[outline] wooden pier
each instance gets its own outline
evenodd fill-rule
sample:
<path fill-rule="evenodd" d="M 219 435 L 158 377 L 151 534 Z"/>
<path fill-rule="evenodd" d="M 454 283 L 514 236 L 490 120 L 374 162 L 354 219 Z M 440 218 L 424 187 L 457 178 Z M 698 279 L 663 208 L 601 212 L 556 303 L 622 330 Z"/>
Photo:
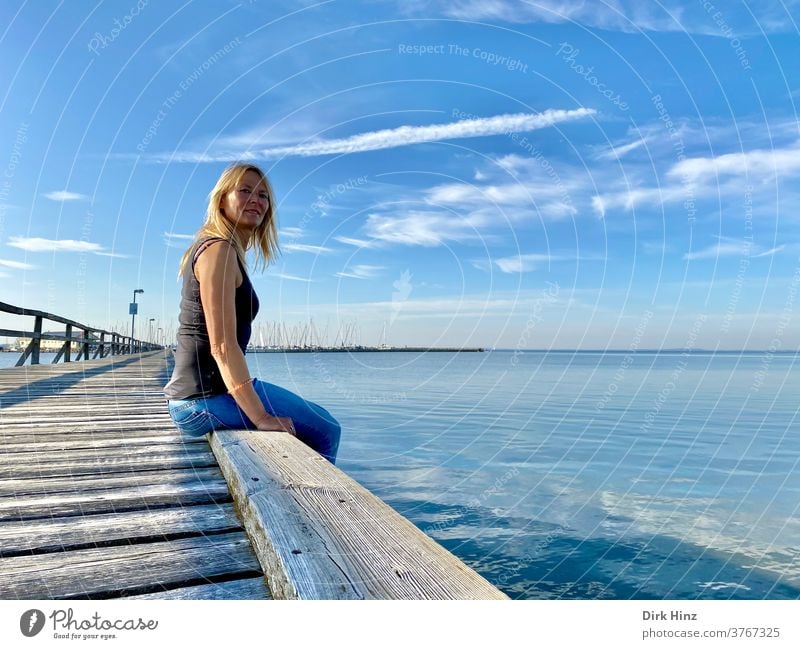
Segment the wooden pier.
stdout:
<path fill-rule="evenodd" d="M 283 598 L 346 599 L 396 598 L 413 599 L 506 599 L 505 595 L 357 483 L 293 437 L 280 432 L 222 431 L 195 440 L 180 435 L 170 420 L 162 392 L 171 370 L 171 353 L 163 350 L 56 365 L 39 365 L 0 370 L 0 599 L 81 599 L 85 598 L 188 599 L 250 599 Z"/>

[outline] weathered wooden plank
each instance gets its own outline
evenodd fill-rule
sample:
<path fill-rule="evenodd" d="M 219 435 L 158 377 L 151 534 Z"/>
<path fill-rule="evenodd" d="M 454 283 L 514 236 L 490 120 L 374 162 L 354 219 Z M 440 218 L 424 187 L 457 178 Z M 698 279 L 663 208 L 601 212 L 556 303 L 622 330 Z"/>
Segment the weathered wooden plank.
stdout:
<path fill-rule="evenodd" d="M 257 600 L 271 599 L 264 577 L 243 579 L 183 588 L 179 588 L 141 595 L 126 597 L 119 599 L 142 600 Z"/>
<path fill-rule="evenodd" d="M 167 370 L 168 366 L 161 364 L 141 365 L 137 367 L 136 361 L 129 359 L 121 362 L 115 361 L 99 360 L 52 365 L 27 366 L 16 368 L 3 368 L 0 382 L 4 388 L 30 385 L 31 389 L 48 389 L 54 384 L 76 385 L 76 380 L 86 381 L 88 385 L 100 384 L 117 385 L 143 385 L 154 386 L 159 379 Z"/>
<path fill-rule="evenodd" d="M 113 417 L 122 412 L 136 416 L 154 412 L 167 413 L 167 403 L 160 395 L 148 394 L 116 393 L 109 387 L 105 397 L 96 397 L 80 392 L 70 394 L 66 391 L 59 391 L 57 399 L 47 395 L 23 394 L 21 389 L 18 393 L 6 397 L 0 396 L 0 406 L 2 413 L 18 418 L 33 416 L 37 414 L 44 419 L 53 412 L 53 407 L 65 407 L 65 411 L 74 416 L 81 416 L 89 414 L 93 417 Z M 127 399 L 137 399 L 136 403 L 127 401 Z M 68 406 L 63 402 L 72 402 Z M 115 398 L 119 394 L 119 399 Z"/>
<path fill-rule="evenodd" d="M 359 484 L 293 437 L 283 433 L 266 433 L 259 431 L 221 431 L 211 436 L 210 441 L 267 578 L 270 590 L 276 598 L 325 599 L 508 599 L 503 593 Z"/>
<path fill-rule="evenodd" d="M 262 574 L 247 537 L 240 532 L 151 543 L 125 545 L 21 557 L 0 558 L 0 599 L 67 599 L 116 597 L 164 589 L 194 585 L 225 576 L 254 577 Z"/>
<path fill-rule="evenodd" d="M 211 452 L 198 447 L 198 448 L 177 453 L 154 453 L 149 455 L 97 457 L 93 459 L 84 459 L 66 460 L 58 459 L 48 462 L 46 456 L 36 456 L 39 458 L 24 464 L 5 464 L 0 472 L 8 478 L 39 478 L 63 476 L 95 475 L 119 473 L 135 470 L 159 470 L 214 466 L 218 463 Z"/>
<path fill-rule="evenodd" d="M 72 432 L 95 433 L 100 425 L 105 433 L 122 433 L 138 431 L 152 430 L 154 425 L 160 425 L 164 433 L 174 434 L 177 430 L 171 420 L 165 420 L 154 417 L 139 419 L 121 418 L 99 421 L 91 419 L 63 421 L 27 419 L 9 422 L 0 417 L 0 426 L 4 432 L 8 431 L 7 435 L 20 434 L 41 434 L 45 433 L 58 434 L 66 434 Z"/>
<path fill-rule="evenodd" d="M 96 513 L 115 512 L 156 507 L 229 502 L 231 498 L 227 484 L 224 479 L 220 481 L 191 482 L 180 484 L 150 485 L 90 491 L 83 493 L 76 493 L 24 496 L 0 500 L 0 521 L 14 521 L 57 516 L 78 516 Z"/>
<path fill-rule="evenodd" d="M 74 476 L 34 479 L 12 479 L 0 480 L 0 498 L 50 494 L 87 493 L 91 491 L 146 485 L 163 485 L 193 483 L 209 483 L 214 484 L 224 479 L 217 465 L 210 467 L 161 471 L 132 471 L 124 473 L 96 476 Z"/>
<path fill-rule="evenodd" d="M 3 409 L 3 416 L 9 420 L 36 417 L 45 421 L 53 415 L 59 414 L 59 410 L 53 410 L 54 407 L 58 408 L 64 406 L 63 412 L 74 417 L 83 416 L 106 418 L 113 418 L 124 414 L 132 416 L 146 416 L 150 414 L 160 413 L 168 416 L 167 405 L 166 401 L 159 401 L 154 395 L 136 395 L 139 400 L 139 404 L 131 404 L 121 403 L 113 398 L 87 400 L 80 404 L 74 403 L 69 406 L 59 401 L 70 399 L 75 400 L 84 400 L 86 395 L 79 393 L 72 395 L 61 392 L 58 400 L 28 394 L 14 401 L 12 397 L 4 400 L 0 397 L 0 405 Z"/>
<path fill-rule="evenodd" d="M 127 419 L 139 420 L 157 418 L 160 423 L 170 424 L 170 420 L 166 404 L 150 408 L 146 410 L 142 409 L 137 410 L 121 408 L 110 405 L 101 407 L 96 403 L 89 407 L 78 410 L 64 409 L 61 413 L 56 409 L 60 406 L 56 403 L 48 404 L 35 401 L 27 404 L 5 408 L 3 410 L 2 420 L 4 424 L 12 424 L 16 422 L 25 423 L 33 421 L 44 423 L 59 423 L 63 426 L 69 424 L 72 419 L 85 419 L 92 420 L 96 417 L 101 420 L 106 419 L 114 420 Z"/>
<path fill-rule="evenodd" d="M 9 391 L 21 391 L 40 394 L 45 398 L 54 396 L 56 389 L 70 390 L 76 392 L 84 390 L 88 393 L 101 393 L 105 388 L 123 396 L 127 390 L 150 393 L 157 396 L 164 383 L 161 370 L 154 368 L 148 371 L 155 376 L 144 378 L 125 377 L 118 374 L 119 370 L 112 367 L 106 368 L 93 368 L 93 374 L 79 372 L 34 376 L 17 376 L 12 380 L 0 378 L 0 386 Z M 0 397 L 15 396 L 6 392 L 1 392 Z M 0 370 L 3 374 L 7 370 Z"/>
<path fill-rule="evenodd" d="M 42 377 L 38 379 L 29 376 L 27 381 L 3 383 L 4 392 L 0 393 L 0 398 L 8 398 L 10 403 L 14 403 L 14 392 L 24 391 L 25 395 L 31 394 L 43 399 L 52 399 L 56 394 L 70 391 L 77 395 L 82 394 L 89 396 L 96 396 L 101 399 L 109 397 L 108 391 L 123 398 L 132 396 L 130 392 L 158 397 L 163 386 L 163 379 L 140 381 L 125 381 L 115 380 L 106 382 L 99 379 L 84 379 L 77 372 L 74 376 L 60 377 Z"/>
<path fill-rule="evenodd" d="M 65 432 L 55 432 L 41 431 L 16 434 L 0 434 L 0 449 L 1 453 L 21 452 L 35 444 L 37 449 L 56 448 L 62 448 L 62 443 L 75 443 L 85 444 L 89 447 L 99 447 L 123 444 L 127 445 L 150 444 L 207 444 L 207 440 L 202 437 L 192 437 L 183 435 L 176 430 L 169 431 L 165 430 L 158 431 L 148 430 L 143 431 L 133 430 L 121 435 L 117 432 L 104 431 L 100 432 L 81 431 Z"/>
<path fill-rule="evenodd" d="M 165 452 L 176 452 L 189 448 L 195 448 L 198 441 L 192 441 L 177 435 L 170 437 L 144 436 L 140 437 L 128 436 L 112 438 L 96 439 L 77 438 L 60 435 L 58 440 L 44 441 L 44 436 L 39 436 L 38 441 L 28 441 L 20 443 L 3 443 L 1 449 L 6 462 L 13 463 L 24 461 L 32 454 L 57 451 L 61 452 L 62 456 L 71 456 L 82 451 L 101 451 L 106 450 L 113 451 L 118 454 L 131 452 L 135 450 L 141 453 L 149 453 L 156 452 L 161 449 Z M 0 467 L 4 466 L 0 459 Z M 202 437 L 197 440 L 203 442 Z"/>
<path fill-rule="evenodd" d="M 129 392 L 117 399 L 114 393 L 107 393 L 103 397 L 88 395 L 84 390 L 76 391 L 75 403 L 60 403 L 67 394 L 59 391 L 59 396 L 55 398 L 49 395 L 23 400 L 16 402 L 11 399 L 4 403 L 0 395 L 0 405 L 3 405 L 4 411 L 13 412 L 17 410 L 24 413 L 44 407 L 61 406 L 64 413 L 89 413 L 93 415 L 121 411 L 129 412 L 133 414 L 160 411 L 165 412 L 166 401 L 158 402 L 156 395 L 148 394 L 138 394 L 134 400 Z"/>
<path fill-rule="evenodd" d="M 145 383 L 139 382 L 125 382 L 115 381 L 107 383 L 93 382 L 83 379 L 79 375 L 66 380 L 62 380 L 52 377 L 29 383 L 22 382 L 18 385 L 12 384 L 6 386 L 6 391 L 0 393 L 0 400 L 8 405 L 27 401 L 29 396 L 38 399 L 53 401 L 55 397 L 60 394 L 70 393 L 77 398 L 81 395 L 102 400 L 111 401 L 111 396 L 118 396 L 122 399 L 128 399 L 142 395 L 155 398 L 163 398 L 161 391 L 164 381 L 160 380 Z M 79 404 L 69 404 L 75 408 Z"/>
<path fill-rule="evenodd" d="M 5 402 L 0 401 L 4 413 L 9 419 L 27 417 L 37 415 L 43 419 L 60 412 L 51 410 L 55 407 L 64 406 L 64 413 L 74 416 L 97 416 L 110 418 L 124 414 L 132 416 L 144 416 L 156 413 L 168 415 L 166 402 L 159 402 L 153 395 L 138 395 L 139 404 L 126 404 L 112 398 L 102 399 L 92 399 L 84 403 L 67 405 L 58 403 L 62 399 L 82 399 L 86 396 L 80 393 L 73 396 L 68 394 L 61 393 L 60 399 L 51 399 L 47 397 L 22 399 L 15 402 L 9 399 Z"/>
<path fill-rule="evenodd" d="M 165 422 L 170 421 L 166 403 L 152 406 L 148 409 L 135 412 L 123 409 L 117 409 L 111 404 L 101 407 L 84 408 L 79 411 L 67 412 L 72 418 L 87 417 L 91 420 L 101 422 L 105 420 L 112 421 L 118 420 L 122 417 L 129 417 L 137 419 L 154 416 Z M 37 400 L 23 404 L 7 407 L 3 406 L 3 417 L 4 423 L 11 424 L 19 421 L 24 423 L 34 420 L 42 422 L 57 421 L 58 410 L 53 412 L 52 407 L 58 407 L 58 403 L 49 404 L 43 404 Z M 70 421 L 67 417 L 62 417 L 61 422 L 68 425 Z M 151 397 L 140 397 L 145 400 Z"/>
<path fill-rule="evenodd" d="M 117 513 L 59 517 L 21 522 L 0 522 L 0 555 L 5 556 L 22 553 L 68 551 L 77 547 L 114 542 L 142 542 L 146 540 L 164 540 L 165 536 L 234 531 L 241 530 L 241 524 L 230 503 L 218 505 L 181 506 L 142 511 L 133 511 Z"/>
<path fill-rule="evenodd" d="M 140 431 L 153 431 L 153 425 L 160 422 L 152 419 L 145 420 L 124 421 L 120 419 L 98 421 L 97 419 L 80 422 L 71 421 L 60 424 L 44 422 L 22 421 L 12 424 L 5 422 L 0 416 L 0 424 L 4 434 L 10 435 L 19 434 L 48 433 L 61 433 L 65 434 L 75 432 L 104 434 L 102 433 L 122 433 Z M 162 430 L 164 434 L 173 434 L 176 430 L 170 420 L 169 424 L 164 421 Z"/>
<path fill-rule="evenodd" d="M 88 448 L 69 450 L 53 453 L 33 447 L 29 453 L 16 453 L 0 455 L 0 474 L 3 474 L 7 467 L 13 467 L 23 464 L 39 464 L 43 465 L 51 463 L 74 463 L 82 461 L 98 461 L 172 455 L 199 455 L 207 451 L 195 444 L 186 444 L 180 443 L 169 445 L 149 444 L 141 446 L 133 445 L 128 446 L 121 439 L 117 447 Z"/>
<path fill-rule="evenodd" d="M 145 361 L 138 361 L 129 356 L 114 359 L 106 358 L 87 361 L 54 364 L 50 363 L 35 365 L 28 364 L 18 367 L 2 368 L 2 381 L 9 383 L 20 380 L 20 377 L 37 380 L 53 377 L 59 378 L 78 373 L 85 373 L 87 378 L 103 377 L 108 371 L 114 371 L 123 379 L 128 381 L 152 379 L 156 372 L 162 371 L 170 365 L 153 360 Z"/>
<path fill-rule="evenodd" d="M 146 417 L 126 417 L 122 416 L 111 419 L 106 418 L 96 419 L 89 417 L 75 417 L 68 420 L 43 419 L 38 417 L 7 419 L 0 417 L 0 423 L 5 437 L 15 434 L 64 434 L 72 432 L 114 432 L 121 433 L 147 430 L 151 430 L 156 426 L 160 427 L 163 433 L 176 434 L 177 429 L 169 418 L 162 417 L 159 412 Z"/>
<path fill-rule="evenodd" d="M 70 404 L 62 404 L 72 409 L 77 410 L 85 406 L 85 402 L 98 403 L 107 406 L 117 403 L 126 404 L 132 407 L 137 405 L 134 400 L 143 398 L 149 400 L 154 404 L 159 400 L 165 405 L 166 401 L 161 391 L 164 382 L 160 381 L 145 389 L 142 385 L 121 385 L 117 382 L 106 385 L 85 385 L 83 381 L 79 381 L 61 386 L 49 380 L 44 388 L 37 388 L 33 386 L 25 386 L 0 394 L 0 401 L 4 406 L 11 406 L 28 403 L 32 400 L 52 403 L 57 402 L 60 395 L 70 396 Z M 143 407 L 147 407 L 149 403 L 139 403 Z"/>

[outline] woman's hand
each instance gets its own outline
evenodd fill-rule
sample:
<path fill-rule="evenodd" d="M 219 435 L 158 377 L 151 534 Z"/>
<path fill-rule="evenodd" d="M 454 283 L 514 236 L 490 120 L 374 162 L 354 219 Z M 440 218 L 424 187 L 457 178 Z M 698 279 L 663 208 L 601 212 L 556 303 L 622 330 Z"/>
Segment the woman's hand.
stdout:
<path fill-rule="evenodd" d="M 269 431 L 282 431 L 296 437 L 296 432 L 292 420 L 287 417 L 275 417 L 268 414 L 255 423 L 258 430 Z"/>

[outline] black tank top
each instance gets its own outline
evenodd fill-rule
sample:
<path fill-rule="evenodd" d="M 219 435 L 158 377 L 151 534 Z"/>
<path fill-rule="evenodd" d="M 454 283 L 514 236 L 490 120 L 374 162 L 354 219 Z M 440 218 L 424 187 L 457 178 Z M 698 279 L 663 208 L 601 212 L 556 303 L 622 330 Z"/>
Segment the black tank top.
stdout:
<path fill-rule="evenodd" d="M 184 269 L 174 370 L 170 382 L 164 387 L 164 393 L 168 399 L 180 400 L 214 396 L 228 392 L 216 362 L 211 355 L 209 337 L 201 301 L 199 283 L 194 273 L 195 260 L 208 246 L 207 242 L 225 240 L 214 237 L 206 237 L 195 242 L 188 262 Z M 242 284 L 236 289 L 235 300 L 237 341 L 244 354 L 250 339 L 252 323 L 259 309 L 259 302 L 245 269 L 237 255 L 237 259 L 243 278 Z"/>

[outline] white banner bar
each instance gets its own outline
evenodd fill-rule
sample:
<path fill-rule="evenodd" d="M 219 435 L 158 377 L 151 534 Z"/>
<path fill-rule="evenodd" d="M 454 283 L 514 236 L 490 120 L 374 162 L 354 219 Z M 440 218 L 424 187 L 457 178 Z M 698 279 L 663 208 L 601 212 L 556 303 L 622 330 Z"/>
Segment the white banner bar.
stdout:
<path fill-rule="evenodd" d="M 4 647 L 90 646 L 129 647 L 183 646 L 231 649 L 255 647 L 306 646 L 380 649 L 383 645 L 417 648 L 439 645 L 443 647 L 556 647 L 577 644 L 592 649 L 599 647 L 693 646 L 702 647 L 800 647 L 800 603 L 795 601 L 556 601 L 469 602 L 170 601 L 105 601 L 0 601 L 0 641 Z"/>

